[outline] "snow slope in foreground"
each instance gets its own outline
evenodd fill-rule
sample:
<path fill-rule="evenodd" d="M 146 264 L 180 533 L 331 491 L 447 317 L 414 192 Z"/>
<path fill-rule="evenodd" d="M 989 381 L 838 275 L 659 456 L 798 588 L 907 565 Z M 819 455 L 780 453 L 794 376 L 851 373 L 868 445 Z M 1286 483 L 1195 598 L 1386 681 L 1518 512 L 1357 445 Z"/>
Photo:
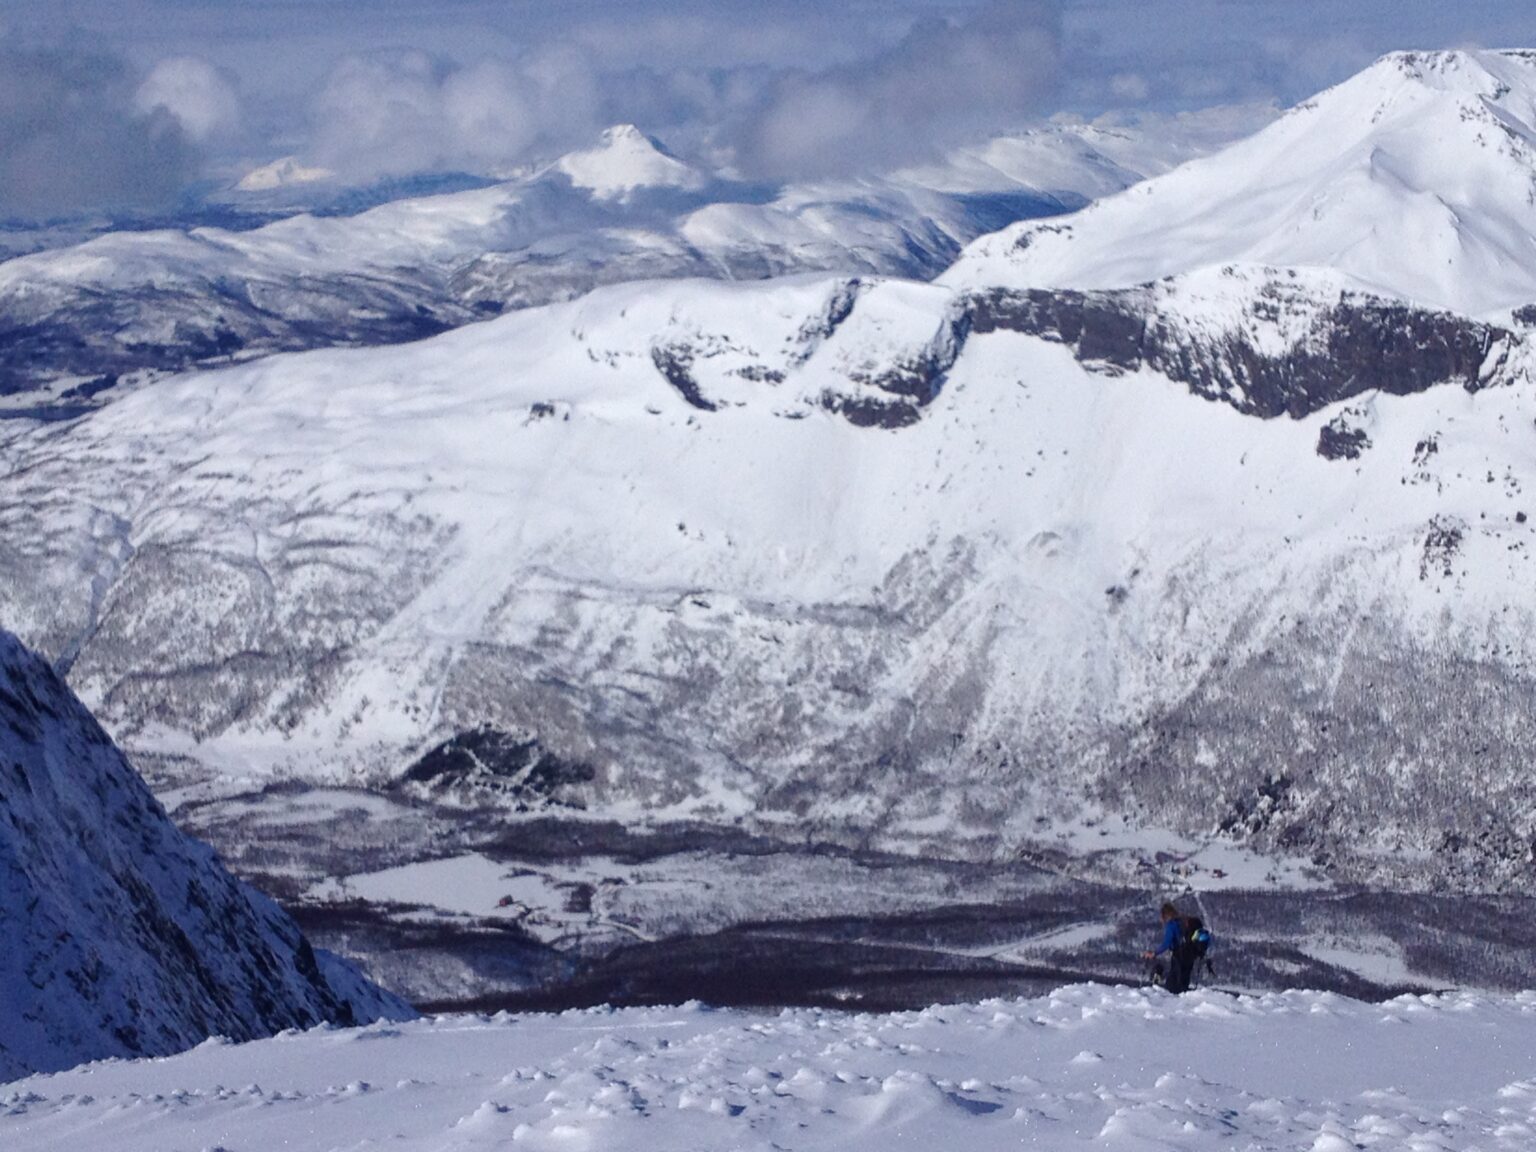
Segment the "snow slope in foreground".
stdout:
<path fill-rule="evenodd" d="M 1251 998 L 1201 992 L 1177 1001 L 1159 992 L 1078 985 L 1039 1000 L 992 1002 L 884 1017 L 798 1010 L 771 1016 L 682 1008 L 571 1013 L 555 1017 L 455 1017 L 354 1031 L 319 1030 L 238 1046 L 210 1043 L 182 1056 L 157 1061 L 104 1063 L 15 1083 L 0 1092 L 0 1143 L 15 1152 L 88 1147 L 147 1152 L 170 1148 L 421 1149 L 782 1149 L 1018 1148 L 1139 1150 L 1198 1149 L 1529 1149 L 1536 1140 L 1536 996 L 1403 998 L 1379 1006 L 1302 992 Z"/>

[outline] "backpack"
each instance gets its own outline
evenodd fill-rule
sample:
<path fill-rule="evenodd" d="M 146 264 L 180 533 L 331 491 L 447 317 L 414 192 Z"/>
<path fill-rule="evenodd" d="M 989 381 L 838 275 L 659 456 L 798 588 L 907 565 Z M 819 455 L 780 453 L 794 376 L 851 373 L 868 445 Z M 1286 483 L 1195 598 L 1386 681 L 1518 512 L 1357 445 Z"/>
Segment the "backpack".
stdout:
<path fill-rule="evenodd" d="M 1205 927 L 1200 916 L 1188 916 L 1181 919 L 1184 945 L 1197 960 L 1205 957 L 1212 941 L 1212 934 Z"/>

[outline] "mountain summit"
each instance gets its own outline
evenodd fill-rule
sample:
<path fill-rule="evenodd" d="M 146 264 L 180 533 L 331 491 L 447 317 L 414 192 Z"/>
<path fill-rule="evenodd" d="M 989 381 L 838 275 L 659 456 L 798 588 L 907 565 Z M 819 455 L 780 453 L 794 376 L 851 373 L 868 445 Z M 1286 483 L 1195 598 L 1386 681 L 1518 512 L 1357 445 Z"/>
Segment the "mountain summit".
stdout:
<path fill-rule="evenodd" d="M 1125 288 L 1209 267 L 1246 264 L 1335 270 L 1364 291 L 1470 315 L 1494 314 L 1536 300 L 1536 52 L 1392 53 L 1349 80 L 1309 100 L 1247 140 L 1093 205 L 1067 222 L 1020 224 L 978 241 L 945 278 L 954 285 L 1084 289 Z"/>
<path fill-rule="evenodd" d="M 606 128 L 595 148 L 568 154 L 555 163 L 554 168 L 568 176 L 574 186 L 586 189 L 599 199 L 623 199 L 642 189 L 666 188 L 684 191 L 698 191 L 709 183 L 708 176 L 672 156 L 654 139 L 629 123 Z"/>
<path fill-rule="evenodd" d="M 262 192 L 304 184 L 309 184 L 330 179 L 334 174 L 320 166 L 305 166 L 298 157 L 289 155 L 253 169 L 245 174 L 234 186 L 236 190 L 246 192 Z"/>

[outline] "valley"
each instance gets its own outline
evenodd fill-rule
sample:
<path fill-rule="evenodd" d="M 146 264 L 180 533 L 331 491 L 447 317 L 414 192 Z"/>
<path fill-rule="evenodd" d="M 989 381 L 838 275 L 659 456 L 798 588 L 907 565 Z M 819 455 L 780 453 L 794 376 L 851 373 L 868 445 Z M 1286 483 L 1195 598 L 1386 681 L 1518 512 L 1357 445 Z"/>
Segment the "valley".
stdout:
<path fill-rule="evenodd" d="M 382 803 L 371 793 L 291 788 L 183 807 L 177 819 L 223 849 L 231 866 L 280 898 L 317 943 L 363 962 L 371 974 L 429 1011 L 559 1010 L 574 1006 L 670 1004 L 692 999 L 745 1007 L 796 1005 L 885 1011 L 994 996 L 1038 995 L 1067 982 L 1142 985 L 1151 968 L 1139 955 L 1154 942 L 1157 903 L 1167 894 L 1212 926 L 1218 941 L 1202 986 L 1255 993 L 1303 985 L 1370 1000 L 1461 985 L 1511 991 L 1524 987 L 1532 935 L 1530 898 L 1398 894 L 1332 882 L 1321 868 L 1289 866 L 1219 842 L 1190 855 L 1178 836 L 1098 826 L 1005 864 L 960 861 L 777 838 L 701 824 L 662 825 L 639 831 L 616 822 L 571 816 L 464 819 L 463 814 Z"/>
<path fill-rule="evenodd" d="M 1194 888 L 1231 941 L 1236 988 L 1323 987 L 1369 997 L 1455 985 L 1517 987 L 1536 838 L 1533 573 L 1536 64 L 1525 52 L 1395 53 L 1240 142 L 1138 181 L 1105 140 L 1061 128 L 1014 146 L 1099 197 L 1078 212 L 970 214 L 997 182 L 1041 193 L 1020 165 L 972 179 L 904 176 L 896 207 L 755 204 L 630 128 L 515 180 L 247 230 L 115 234 L 0 264 L 0 288 L 54 320 L 7 347 L 58 378 L 6 377 L 23 408 L 0 425 L 0 618 L 68 678 L 173 811 L 247 879 L 279 895 L 312 933 L 415 1002 L 442 1006 L 654 1002 L 702 991 L 735 1001 L 886 1005 L 1074 978 L 1132 982 L 1155 895 Z M 276 327 L 224 347 L 176 320 L 228 306 Z M 648 261 L 685 232 L 710 265 Z M 80 365 L 46 351 L 65 328 Z M 496 306 L 478 311 L 464 261 Z M 421 292 L 468 310 L 436 315 Z M 1435 259 L 1404 259 L 1406 235 Z"/>

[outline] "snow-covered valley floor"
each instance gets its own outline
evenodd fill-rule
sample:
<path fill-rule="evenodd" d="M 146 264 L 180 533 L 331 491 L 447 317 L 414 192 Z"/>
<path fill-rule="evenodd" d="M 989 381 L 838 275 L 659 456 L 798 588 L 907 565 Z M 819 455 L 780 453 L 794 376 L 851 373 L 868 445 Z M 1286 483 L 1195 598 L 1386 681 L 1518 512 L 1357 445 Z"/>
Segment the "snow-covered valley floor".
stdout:
<path fill-rule="evenodd" d="M 101 1063 L 0 1087 L 0 1146 L 15 1152 L 54 1149 L 136 1152 L 358 1149 L 447 1150 L 488 1148 L 665 1150 L 708 1149 L 1256 1149 L 1528 1149 L 1536 1145 L 1536 995 L 1404 997 L 1374 1006 L 1324 993 L 1296 992 L 1250 997 L 1200 991 L 1178 1000 L 1161 991 L 1078 985 L 1039 999 L 995 1001 L 883 1016 L 796 1009 L 761 1015 L 696 1007 L 583 1011 L 554 1016 L 452 1016 L 358 1030 L 321 1029 L 238 1046 L 212 1042 L 168 1060 Z"/>

